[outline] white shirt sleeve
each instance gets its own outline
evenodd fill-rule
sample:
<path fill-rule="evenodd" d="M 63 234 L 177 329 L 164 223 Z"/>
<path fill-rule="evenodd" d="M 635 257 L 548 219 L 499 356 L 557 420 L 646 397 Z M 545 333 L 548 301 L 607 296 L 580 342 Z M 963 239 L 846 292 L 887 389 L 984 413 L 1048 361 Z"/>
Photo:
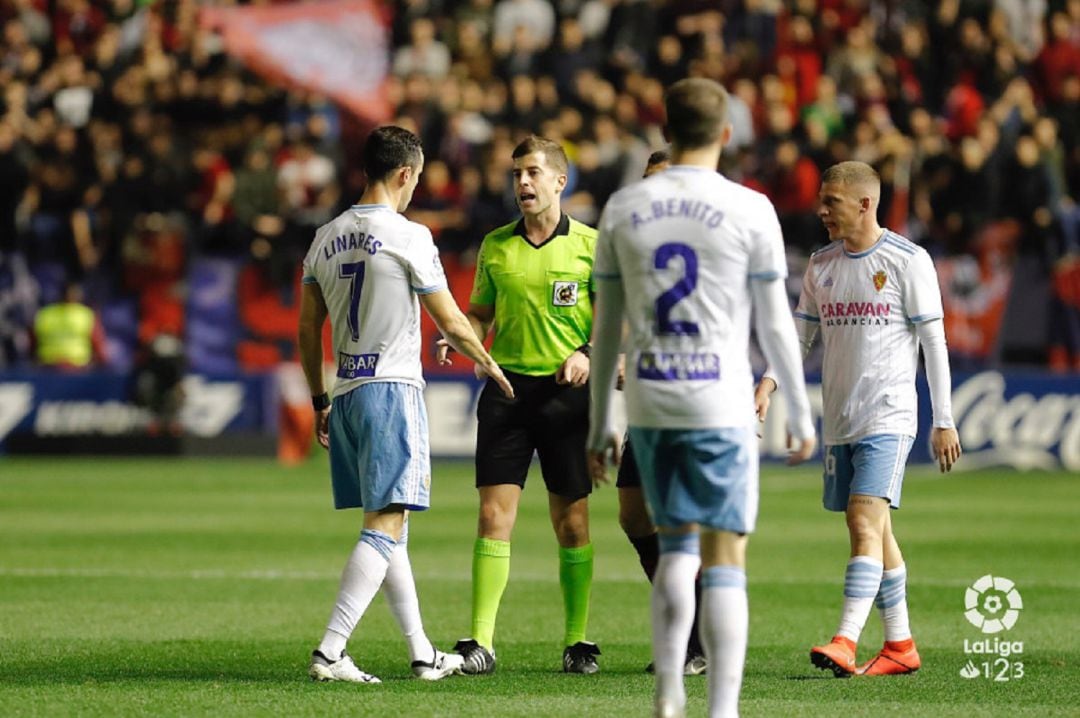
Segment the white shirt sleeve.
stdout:
<path fill-rule="evenodd" d="M 796 318 L 801 319 L 816 325 L 820 323 L 820 312 L 814 290 L 814 280 L 813 275 L 816 271 L 812 261 L 807 267 L 803 277 L 802 286 L 798 303 L 794 313 Z"/>
<path fill-rule="evenodd" d="M 317 279 L 314 266 L 318 257 L 318 252 L 320 248 L 320 243 L 318 240 L 318 231 L 315 236 L 302 263 L 302 284 L 308 284 L 317 283 Z"/>
<path fill-rule="evenodd" d="M 761 198 L 762 200 L 758 215 L 758 221 L 750 236 L 751 245 L 750 249 L 748 273 L 751 279 L 761 280 L 782 279 L 787 277 L 787 264 L 781 228 L 774 207 L 767 199 Z"/>
<path fill-rule="evenodd" d="M 594 267 L 596 282 L 595 320 L 593 326 L 592 347 L 590 367 L 590 429 L 586 447 L 593 451 L 600 451 L 604 449 L 609 436 L 613 433 L 612 396 L 615 389 L 618 356 L 621 350 L 625 303 L 624 292 L 612 246 L 613 239 L 611 231 L 604 231 L 606 224 L 602 219 L 597 244 L 597 251 Z"/>
<path fill-rule="evenodd" d="M 951 378 L 943 320 L 931 320 L 917 323 L 916 329 L 923 351 L 933 413 L 933 427 L 938 428 L 956 428 L 951 410 Z"/>
<path fill-rule="evenodd" d="M 439 254 L 429 229 L 419 225 L 414 225 L 414 235 L 405 252 L 404 257 L 409 277 L 410 285 L 416 294 L 428 294 L 447 288 L 447 282 Z"/>
<path fill-rule="evenodd" d="M 772 369 L 779 378 L 777 382 L 786 403 L 789 414 L 788 430 L 795 439 L 808 439 L 815 435 L 806 388 L 802 362 L 799 353 L 795 331 L 783 283 L 774 279 L 751 282 L 755 311 L 757 336 Z"/>
<path fill-rule="evenodd" d="M 920 249 L 913 257 L 900 279 L 904 313 L 908 320 L 917 324 L 943 317 L 941 294 L 936 271 L 931 258 L 925 251 Z"/>
<path fill-rule="evenodd" d="M 594 279 L 616 279 L 621 277 L 614 248 L 614 234 L 611 224 L 611 217 L 613 213 L 604 208 L 598 227 L 598 236 L 596 246 L 596 252 L 592 269 Z"/>

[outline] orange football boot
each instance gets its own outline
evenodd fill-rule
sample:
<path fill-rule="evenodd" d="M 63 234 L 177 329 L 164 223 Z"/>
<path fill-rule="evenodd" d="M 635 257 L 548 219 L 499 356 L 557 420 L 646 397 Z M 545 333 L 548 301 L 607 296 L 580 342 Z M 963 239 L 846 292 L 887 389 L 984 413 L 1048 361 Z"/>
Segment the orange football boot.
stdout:
<path fill-rule="evenodd" d="M 857 669 L 857 675 L 864 676 L 897 675 L 915 673 L 921 666 L 921 660 L 912 638 L 903 641 L 885 642 L 884 646 L 878 655 Z"/>
<path fill-rule="evenodd" d="M 856 672 L 856 644 L 847 638 L 838 635 L 833 637 L 830 643 L 820 646 L 816 646 L 811 649 L 810 658 L 813 665 L 823 670 L 831 670 L 837 678 L 849 677 Z"/>

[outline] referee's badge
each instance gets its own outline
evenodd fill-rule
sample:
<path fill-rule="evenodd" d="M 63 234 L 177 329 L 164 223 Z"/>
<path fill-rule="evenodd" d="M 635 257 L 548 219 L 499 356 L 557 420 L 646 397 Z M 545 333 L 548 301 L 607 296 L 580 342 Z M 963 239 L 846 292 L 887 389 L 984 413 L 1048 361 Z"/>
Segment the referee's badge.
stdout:
<path fill-rule="evenodd" d="M 555 306 L 575 306 L 578 302 L 578 295 L 579 283 L 576 281 L 555 281 L 553 287 L 552 304 Z"/>

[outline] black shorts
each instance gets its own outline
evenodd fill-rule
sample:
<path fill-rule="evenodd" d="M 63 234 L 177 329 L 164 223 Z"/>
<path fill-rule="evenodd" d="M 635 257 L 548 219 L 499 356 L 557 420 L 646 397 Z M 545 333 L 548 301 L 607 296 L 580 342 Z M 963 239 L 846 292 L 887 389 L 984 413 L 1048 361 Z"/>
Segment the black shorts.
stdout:
<path fill-rule="evenodd" d="M 524 487 L 534 450 L 539 458 L 543 477 L 549 492 L 570 499 L 583 498 L 591 493 L 592 485 L 587 469 L 585 451 L 588 429 L 589 388 L 557 384 L 554 376 L 530 376 L 503 371 L 515 390 L 515 399 L 507 399 L 490 379 L 481 392 L 477 408 L 478 428 L 476 455 L 476 483 L 477 487 L 508 484 Z"/>
<path fill-rule="evenodd" d="M 616 484 L 616 488 L 641 488 L 641 478 L 636 460 L 634 456 L 628 433 L 624 440 L 622 450 L 622 456 L 617 475 Z"/>

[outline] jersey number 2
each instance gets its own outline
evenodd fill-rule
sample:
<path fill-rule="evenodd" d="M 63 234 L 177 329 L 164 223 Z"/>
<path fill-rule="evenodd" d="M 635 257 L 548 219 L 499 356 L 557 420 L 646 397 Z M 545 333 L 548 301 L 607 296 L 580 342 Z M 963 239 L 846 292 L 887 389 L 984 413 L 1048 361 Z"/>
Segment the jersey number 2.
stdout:
<path fill-rule="evenodd" d="M 350 289 L 349 311 L 347 317 L 352 340 L 358 341 L 359 335 L 358 311 L 364 280 L 366 266 L 364 262 L 343 263 L 339 268 L 339 278 L 351 280 Z"/>
<path fill-rule="evenodd" d="M 654 269 L 666 269 L 676 256 L 682 259 L 684 274 L 677 283 L 658 297 L 656 303 L 657 334 L 662 335 L 684 335 L 695 336 L 700 335 L 700 329 L 697 323 L 684 320 L 671 320 L 670 314 L 675 305 L 689 295 L 696 287 L 698 275 L 698 262 L 696 252 L 688 245 L 673 242 L 661 245 L 656 251 L 654 257 Z"/>

